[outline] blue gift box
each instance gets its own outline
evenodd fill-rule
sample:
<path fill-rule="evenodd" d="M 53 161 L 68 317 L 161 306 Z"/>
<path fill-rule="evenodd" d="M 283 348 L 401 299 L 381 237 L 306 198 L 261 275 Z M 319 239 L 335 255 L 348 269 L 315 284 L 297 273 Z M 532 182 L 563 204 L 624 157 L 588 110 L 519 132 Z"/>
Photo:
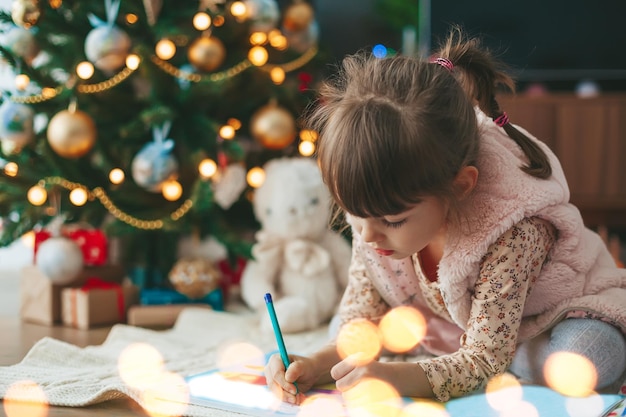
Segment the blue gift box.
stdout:
<path fill-rule="evenodd" d="M 142 289 L 140 292 L 140 304 L 145 305 L 156 305 L 179 304 L 190 304 L 205 303 L 210 305 L 215 311 L 224 311 L 224 305 L 223 294 L 221 288 L 217 288 L 201 298 L 195 299 L 190 298 L 183 294 L 171 289 Z"/>

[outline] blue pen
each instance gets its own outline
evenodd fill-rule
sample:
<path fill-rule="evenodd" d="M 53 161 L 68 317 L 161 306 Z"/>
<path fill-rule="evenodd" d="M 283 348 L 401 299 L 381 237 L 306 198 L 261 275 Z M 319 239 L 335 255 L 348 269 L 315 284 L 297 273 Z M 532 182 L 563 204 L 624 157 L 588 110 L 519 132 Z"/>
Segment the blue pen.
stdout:
<path fill-rule="evenodd" d="M 290 363 L 280 327 L 277 318 L 273 303 L 272 298 L 270 293 L 266 293 L 264 297 L 266 305 L 272 324 L 281 358 L 284 365 L 285 369 L 287 369 Z M 296 389 L 296 393 L 298 392 L 298 388 L 296 383 L 294 383 Z"/>

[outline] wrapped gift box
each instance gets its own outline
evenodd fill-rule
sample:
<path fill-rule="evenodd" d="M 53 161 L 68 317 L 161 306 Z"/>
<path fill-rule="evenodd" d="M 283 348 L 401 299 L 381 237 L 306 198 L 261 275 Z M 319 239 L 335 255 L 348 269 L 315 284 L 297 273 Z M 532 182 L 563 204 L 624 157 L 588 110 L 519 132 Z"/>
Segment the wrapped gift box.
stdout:
<path fill-rule="evenodd" d="M 88 278 L 84 285 L 78 288 L 65 288 L 61 290 L 61 313 L 63 324 L 81 329 L 87 329 L 95 327 L 109 325 L 126 321 L 126 314 L 129 307 L 138 302 L 138 288 L 130 283 L 119 284 L 105 281 L 95 278 Z"/>
<path fill-rule="evenodd" d="M 127 322 L 129 325 L 154 328 L 168 328 L 174 325 L 181 311 L 186 308 L 201 308 L 210 309 L 211 307 L 207 304 L 167 304 L 163 305 L 134 305 L 129 308 Z"/>
<path fill-rule="evenodd" d="M 40 269 L 33 265 L 23 267 L 21 272 L 20 283 L 20 317 L 25 321 L 48 325 L 52 325 L 61 322 L 61 292 L 64 288 L 81 287 L 91 277 L 97 277 L 107 282 L 121 283 L 126 275 L 124 269 L 119 265 L 108 265 L 93 267 L 85 267 L 81 273 L 72 284 L 63 286 L 55 285 Z"/>
<path fill-rule="evenodd" d="M 108 242 L 106 236 L 101 230 L 93 229 L 68 228 L 61 231 L 62 235 L 75 241 L 82 251 L 83 255 L 84 264 L 88 266 L 101 266 L 106 264 L 108 256 Z M 36 254 L 40 244 L 51 237 L 51 233 L 45 230 L 35 232 L 34 256 Z"/>

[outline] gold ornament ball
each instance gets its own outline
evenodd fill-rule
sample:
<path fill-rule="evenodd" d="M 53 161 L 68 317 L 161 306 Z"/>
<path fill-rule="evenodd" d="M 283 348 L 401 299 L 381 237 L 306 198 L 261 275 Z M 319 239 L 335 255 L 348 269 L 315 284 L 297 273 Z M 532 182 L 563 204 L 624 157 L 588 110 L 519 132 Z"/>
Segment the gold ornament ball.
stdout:
<path fill-rule="evenodd" d="M 169 279 L 175 289 L 191 299 L 200 299 L 219 287 L 222 277 L 221 271 L 209 260 L 204 258 L 191 258 L 189 259 L 182 259 L 176 262 L 169 273 Z"/>
<path fill-rule="evenodd" d="M 270 104 L 263 107 L 256 111 L 251 120 L 251 135 L 266 148 L 274 150 L 280 150 L 290 145 L 294 140 L 297 134 L 295 120 L 291 113 L 284 108 L 279 106 Z"/>
<path fill-rule="evenodd" d="M 41 10 L 39 7 L 39 0 L 14 0 L 11 9 L 11 15 L 13 22 L 17 25 L 27 29 L 37 24 L 41 14 Z"/>
<path fill-rule="evenodd" d="M 49 122 L 47 130 L 47 136 L 48 142 L 52 149 L 59 155 L 65 158 L 78 158 L 88 153 L 94 145 L 96 138 L 96 130 L 94 121 L 87 113 L 77 110 L 74 111 L 64 110 L 55 115 Z"/>
<path fill-rule="evenodd" d="M 220 67 L 225 59 L 226 50 L 221 40 L 214 37 L 201 36 L 190 45 L 188 52 L 188 61 L 198 70 L 206 72 L 210 72 Z"/>
<path fill-rule="evenodd" d="M 300 31 L 306 29 L 312 22 L 314 18 L 314 11 L 312 6 L 308 2 L 302 1 L 291 5 L 286 9 L 283 20 L 283 24 L 284 28 L 290 31 Z"/>

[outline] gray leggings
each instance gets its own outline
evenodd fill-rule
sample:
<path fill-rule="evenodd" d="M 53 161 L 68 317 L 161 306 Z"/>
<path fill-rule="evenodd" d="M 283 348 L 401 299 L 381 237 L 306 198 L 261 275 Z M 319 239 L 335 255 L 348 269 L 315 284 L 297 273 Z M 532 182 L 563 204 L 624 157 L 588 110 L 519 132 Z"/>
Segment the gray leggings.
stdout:
<path fill-rule="evenodd" d="M 566 351 L 579 354 L 589 359 L 596 368 L 598 379 L 596 390 L 601 390 L 614 384 L 626 373 L 626 340 L 623 334 L 615 327 L 600 320 L 571 318 L 564 320 L 556 325 L 550 332 L 546 332 L 529 341 L 520 344 L 509 370 L 518 377 L 530 383 L 546 385 L 543 373 L 543 365 L 550 354 L 560 351 Z"/>

